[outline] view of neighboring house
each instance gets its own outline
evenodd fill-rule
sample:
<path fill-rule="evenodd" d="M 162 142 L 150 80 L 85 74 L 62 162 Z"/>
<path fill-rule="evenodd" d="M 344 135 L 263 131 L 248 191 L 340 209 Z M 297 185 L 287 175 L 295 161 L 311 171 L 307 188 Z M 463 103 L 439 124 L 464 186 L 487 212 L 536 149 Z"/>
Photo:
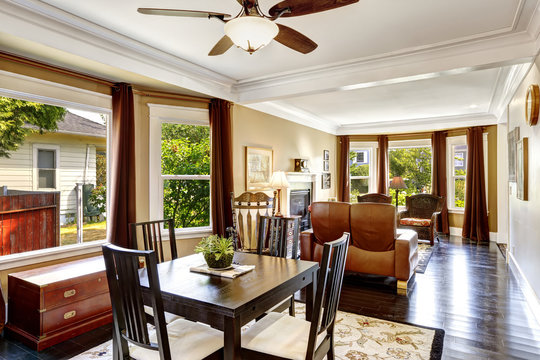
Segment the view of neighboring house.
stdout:
<path fill-rule="evenodd" d="M 67 111 L 63 121 L 58 122 L 58 131 L 29 135 L 17 151 L 12 152 L 10 158 L 0 158 L 0 186 L 7 186 L 9 190 L 61 191 L 60 223 L 64 224 L 74 221 L 76 210 L 76 183 L 96 184 L 96 153 L 106 152 L 106 129 L 104 125 L 74 114 Z"/>

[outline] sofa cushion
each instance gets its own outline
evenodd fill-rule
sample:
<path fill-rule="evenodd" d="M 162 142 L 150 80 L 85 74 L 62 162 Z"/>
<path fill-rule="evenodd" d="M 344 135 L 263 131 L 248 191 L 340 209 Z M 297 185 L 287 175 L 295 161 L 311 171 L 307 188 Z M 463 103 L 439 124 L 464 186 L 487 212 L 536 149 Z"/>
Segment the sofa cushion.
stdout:
<path fill-rule="evenodd" d="M 360 249 L 354 246 L 349 246 L 347 257 L 345 270 L 349 272 L 372 274 L 387 276 L 395 276 L 395 251 L 372 252 Z"/>
<path fill-rule="evenodd" d="M 379 252 L 394 250 L 396 235 L 396 227 L 395 208 L 393 205 L 381 203 L 359 203 L 351 205 L 350 209 L 351 229 L 351 244 L 363 250 Z"/>
<path fill-rule="evenodd" d="M 350 232 L 349 217 L 349 212 L 350 204 L 342 202 L 314 202 L 311 206 L 311 215 L 313 231 L 317 242 L 321 244 L 338 239 L 342 236 L 344 232 Z"/>
<path fill-rule="evenodd" d="M 400 220 L 400 225 L 409 226 L 416 226 L 429 227 L 431 224 L 431 219 L 415 218 L 403 218 L 401 219 Z"/>

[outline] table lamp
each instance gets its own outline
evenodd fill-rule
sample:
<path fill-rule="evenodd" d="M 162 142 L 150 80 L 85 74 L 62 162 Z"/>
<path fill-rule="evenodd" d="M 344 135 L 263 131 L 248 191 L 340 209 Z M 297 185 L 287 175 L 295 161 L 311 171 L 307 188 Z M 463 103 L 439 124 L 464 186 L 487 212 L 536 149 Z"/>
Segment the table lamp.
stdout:
<path fill-rule="evenodd" d="M 395 189 L 396 193 L 396 209 L 398 206 L 398 198 L 399 190 L 407 188 L 406 184 L 404 182 L 403 178 L 400 176 L 396 176 L 394 177 L 393 177 L 390 183 L 390 188 Z"/>
<path fill-rule="evenodd" d="M 281 194 L 281 189 L 290 187 L 285 174 L 284 171 L 275 171 L 272 176 L 270 183 L 270 186 L 278 191 L 277 196 L 277 203 L 278 207 L 275 216 L 280 217 L 284 216 L 280 213 Z"/>

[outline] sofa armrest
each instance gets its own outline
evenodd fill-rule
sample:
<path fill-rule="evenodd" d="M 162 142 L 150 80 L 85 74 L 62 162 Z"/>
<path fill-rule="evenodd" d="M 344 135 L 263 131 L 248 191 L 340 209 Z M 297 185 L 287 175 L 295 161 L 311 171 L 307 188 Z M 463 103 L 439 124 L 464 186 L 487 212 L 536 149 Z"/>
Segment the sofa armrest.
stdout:
<path fill-rule="evenodd" d="M 313 260 L 313 244 L 315 241 L 315 237 L 313 233 L 313 229 L 307 229 L 309 230 L 302 231 L 300 234 L 300 245 L 301 257 L 300 255 L 301 260 L 309 260 L 309 261 Z"/>
<path fill-rule="evenodd" d="M 397 232 L 397 237 L 395 245 L 395 277 L 399 280 L 407 281 L 414 272 L 414 270 L 418 263 L 418 236 L 416 232 L 412 230 L 398 229 Z"/>
<path fill-rule="evenodd" d="M 398 224 L 400 220 L 404 218 L 409 218 L 410 216 L 410 214 L 409 210 L 403 210 L 398 212 L 397 216 Z"/>

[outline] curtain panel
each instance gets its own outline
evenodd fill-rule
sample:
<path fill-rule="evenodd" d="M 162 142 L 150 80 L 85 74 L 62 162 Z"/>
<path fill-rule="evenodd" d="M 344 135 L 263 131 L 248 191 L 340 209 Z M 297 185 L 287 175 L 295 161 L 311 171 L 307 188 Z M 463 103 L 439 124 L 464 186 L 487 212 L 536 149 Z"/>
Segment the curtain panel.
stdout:
<path fill-rule="evenodd" d="M 134 145 L 135 139 L 134 116 L 133 90 L 130 84 L 120 83 L 112 86 L 112 107 L 111 140 L 110 193 L 110 205 L 108 229 L 108 240 L 112 243 L 129 249 L 137 244 L 130 244 L 128 225 L 136 221 L 135 176 L 135 157 Z"/>
<path fill-rule="evenodd" d="M 211 211 L 213 229 L 213 233 L 225 236 L 227 227 L 232 226 L 232 212 L 230 196 L 234 189 L 233 184 L 232 139 L 231 103 L 221 99 L 212 99 L 209 106 L 211 138 Z"/>
<path fill-rule="evenodd" d="M 482 127 L 467 128 L 467 144 L 468 148 L 466 184 L 464 220 L 462 232 L 463 237 L 480 242 L 489 241 L 489 231 L 486 200 L 486 191 L 484 165 L 483 142 L 483 131 Z"/>
<path fill-rule="evenodd" d="M 338 200 L 345 202 L 350 202 L 350 177 L 349 162 L 350 144 L 350 140 L 349 136 L 339 136 L 338 139 L 340 146 L 339 158 L 338 159 L 340 172 L 338 178 L 339 178 L 338 187 Z"/>
<path fill-rule="evenodd" d="M 435 225 L 435 229 L 439 232 L 449 235 L 449 226 L 447 202 L 447 178 L 446 167 L 447 163 L 446 152 L 446 140 L 447 136 L 446 132 L 441 131 L 437 131 L 432 134 L 432 140 L 431 138 L 433 155 L 432 174 L 432 194 L 443 197 L 445 200 L 440 216 L 439 216 Z"/>
<path fill-rule="evenodd" d="M 377 192 L 381 194 L 388 194 L 388 177 L 389 179 L 388 170 L 388 136 L 384 135 L 379 135 L 378 138 L 378 188 Z"/>

